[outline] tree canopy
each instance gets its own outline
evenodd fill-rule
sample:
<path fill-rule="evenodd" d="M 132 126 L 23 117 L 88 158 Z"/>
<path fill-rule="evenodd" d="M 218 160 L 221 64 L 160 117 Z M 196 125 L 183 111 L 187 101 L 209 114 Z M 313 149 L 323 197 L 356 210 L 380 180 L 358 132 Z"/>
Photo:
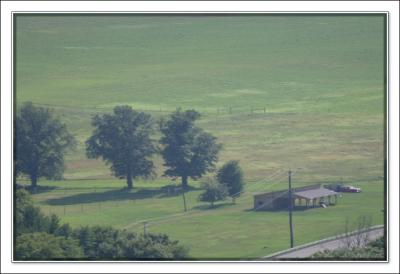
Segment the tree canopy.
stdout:
<path fill-rule="evenodd" d="M 242 185 L 244 184 L 243 179 L 243 172 L 239 165 L 239 162 L 236 160 L 231 160 L 226 163 L 218 170 L 217 175 L 217 179 L 220 184 L 226 185 L 229 195 L 230 196 L 234 199 L 240 196 L 244 186 Z"/>
<path fill-rule="evenodd" d="M 204 192 L 200 194 L 199 199 L 201 201 L 210 202 L 212 207 L 214 206 L 214 202 L 218 201 L 223 200 L 225 199 L 228 193 L 227 191 L 227 187 L 225 185 L 217 183 L 218 182 L 208 181 L 210 182 L 203 183 L 202 187 L 206 190 Z"/>
<path fill-rule="evenodd" d="M 161 121 L 160 125 L 162 136 L 160 142 L 163 146 L 161 153 L 164 160 L 164 164 L 167 168 L 164 174 L 166 176 L 182 178 L 182 185 L 184 189 L 188 187 L 188 178 L 197 179 L 206 173 L 213 170 L 218 159 L 218 154 L 222 146 L 216 142 L 216 138 L 195 125 L 195 121 L 200 118 L 200 114 L 194 110 L 190 110 L 182 111 L 179 109 L 171 114 L 167 121 Z"/>
<path fill-rule="evenodd" d="M 58 120 L 50 109 L 35 106 L 30 102 L 22 105 L 18 111 L 15 123 L 15 150 L 14 157 L 16 174 L 23 174 L 28 175 L 31 181 L 31 186 L 36 188 L 38 178 L 43 177 L 50 179 L 60 179 L 64 171 L 64 155 L 67 150 L 74 147 L 75 143 L 75 139 L 68 131 L 65 125 Z"/>
<path fill-rule="evenodd" d="M 18 189 L 15 194 L 15 234 L 18 235 L 24 233 L 41 232 L 54 233 L 59 225 L 59 220 L 57 216 L 53 214 L 49 216 L 43 214 L 38 207 L 34 206 L 31 197 L 27 191 L 22 189 Z"/>
<path fill-rule="evenodd" d="M 157 151 L 153 141 L 150 136 L 153 131 L 153 121 L 150 115 L 133 110 L 130 106 L 116 106 L 111 114 L 97 115 L 92 118 L 92 126 L 95 128 L 90 138 L 86 141 L 87 155 L 90 158 L 97 158 L 101 157 L 107 164 L 111 165 L 111 169 L 115 176 L 127 179 L 128 188 L 133 188 L 133 178 L 142 177 L 148 177 L 154 174 L 154 167 L 153 163 L 149 158 Z"/>
<path fill-rule="evenodd" d="M 184 259 L 188 257 L 188 248 L 171 239 L 166 234 L 156 234 L 148 233 L 144 235 L 117 229 L 107 226 L 84 226 L 73 229 L 66 223 L 60 226 L 59 221 L 56 215 L 46 216 L 42 213 L 39 207 L 33 205 L 30 194 L 26 190 L 18 189 L 15 194 L 16 214 L 15 231 L 16 241 L 14 241 L 14 258 L 17 260 L 38 260 L 81 259 L 90 260 L 167 260 Z"/>
<path fill-rule="evenodd" d="M 16 236 L 15 249 L 15 260 L 58 260 L 62 259 L 66 260 L 71 259 L 78 259 L 83 258 L 83 253 L 82 249 L 79 245 L 78 241 L 74 239 L 56 236 L 45 232 L 36 232 L 32 233 L 25 233 L 17 237 Z"/>

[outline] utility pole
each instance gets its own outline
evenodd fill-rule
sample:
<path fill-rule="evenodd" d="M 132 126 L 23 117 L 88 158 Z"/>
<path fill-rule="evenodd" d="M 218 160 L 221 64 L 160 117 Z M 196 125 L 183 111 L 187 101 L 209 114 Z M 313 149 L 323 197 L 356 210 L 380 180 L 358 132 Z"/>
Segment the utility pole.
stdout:
<path fill-rule="evenodd" d="M 290 248 L 293 248 L 293 231 L 292 214 L 293 205 L 292 200 L 292 194 L 291 181 L 291 177 L 292 173 L 290 169 L 288 172 L 289 190 L 288 189 L 289 197 L 289 219 L 290 237 Z"/>
<path fill-rule="evenodd" d="M 185 196 L 185 188 L 186 187 L 182 186 L 182 194 L 184 206 L 184 211 L 187 212 L 187 208 Z"/>

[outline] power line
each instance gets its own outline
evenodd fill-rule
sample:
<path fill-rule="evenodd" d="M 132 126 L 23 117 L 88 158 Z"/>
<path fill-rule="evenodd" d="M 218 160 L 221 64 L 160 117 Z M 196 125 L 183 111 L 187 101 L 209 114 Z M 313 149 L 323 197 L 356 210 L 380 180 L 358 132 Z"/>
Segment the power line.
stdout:
<path fill-rule="evenodd" d="M 275 177 L 283 170 L 279 169 L 270 176 L 265 179 L 262 180 L 257 182 L 253 184 L 253 186 L 258 185 L 262 184 L 260 183 L 265 183 L 265 180 L 268 181 L 272 180 Z M 243 190 L 239 192 L 233 194 L 232 196 L 236 196 L 244 192 L 246 192 L 246 190 Z"/>
<path fill-rule="evenodd" d="M 288 172 L 288 180 L 289 186 L 288 190 L 289 196 L 289 221 L 290 239 L 290 248 L 293 248 L 293 231 L 292 214 L 293 207 L 292 200 L 292 194 L 291 179 L 292 173 L 290 169 Z"/>
<path fill-rule="evenodd" d="M 271 204 L 274 201 L 272 200 L 269 201 L 255 208 L 254 211 L 256 211 L 261 208 Z M 277 196 L 276 195 L 275 199 L 278 198 L 279 198 L 287 194 L 288 192 L 289 191 L 285 191 L 283 192 Z"/>
<path fill-rule="evenodd" d="M 180 218 L 186 217 L 186 215 L 191 216 L 196 216 L 216 214 L 218 212 L 213 212 L 191 211 L 191 212 L 173 215 L 174 216 L 166 216 L 165 218 L 161 218 L 161 221 L 151 222 L 149 222 L 149 226 L 156 225 L 163 223 L 167 223 L 170 222 L 175 221 Z M 225 212 L 227 212 L 236 211 L 237 209 L 236 208 L 229 210 L 225 210 Z M 269 188 L 278 183 L 278 182 L 273 183 L 275 184 L 269 185 Z M 286 194 L 286 192 L 278 196 L 279 197 L 280 197 Z M 259 209 L 259 207 L 254 209 L 255 210 Z M 281 177 L 285 174 L 282 174 L 282 175 L 278 177 Z M 262 205 L 265 206 L 265 204 Z"/>

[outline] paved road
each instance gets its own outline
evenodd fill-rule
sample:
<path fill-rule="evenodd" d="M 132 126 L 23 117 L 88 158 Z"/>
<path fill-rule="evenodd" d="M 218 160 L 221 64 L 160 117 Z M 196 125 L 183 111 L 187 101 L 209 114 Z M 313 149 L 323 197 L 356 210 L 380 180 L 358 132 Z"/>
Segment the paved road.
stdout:
<path fill-rule="evenodd" d="M 284 259 L 290 259 L 303 258 L 308 257 L 315 253 L 319 251 L 328 250 L 332 250 L 348 246 L 349 244 L 353 246 L 359 241 L 362 245 L 379 237 L 383 236 L 385 230 L 381 227 L 374 229 L 370 231 L 347 237 L 326 241 L 312 245 L 290 251 L 290 250 L 282 252 L 272 256 L 267 256 L 263 258 L 267 260 Z"/>

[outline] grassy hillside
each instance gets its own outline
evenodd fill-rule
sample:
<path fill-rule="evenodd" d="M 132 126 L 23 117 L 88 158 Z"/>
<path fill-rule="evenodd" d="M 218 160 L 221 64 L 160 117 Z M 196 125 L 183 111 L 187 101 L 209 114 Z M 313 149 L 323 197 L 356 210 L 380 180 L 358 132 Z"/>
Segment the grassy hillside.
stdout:
<path fill-rule="evenodd" d="M 96 113 L 110 112 L 115 105 L 124 104 L 149 112 L 157 119 L 180 107 L 197 109 L 203 116 L 198 124 L 216 136 L 224 146 L 218 166 L 231 159 L 238 159 L 245 172 L 247 194 L 234 205 L 226 204 L 211 211 L 196 200 L 200 190 L 193 190 L 189 195 L 190 206 L 196 215 L 148 228 L 156 232 L 165 232 L 189 245 L 194 257 L 245 258 L 264 255 L 287 247 L 287 215 L 280 212 L 260 213 L 248 211 L 252 204 L 251 192 L 267 190 L 271 182 L 278 190 L 287 187 L 283 172 L 290 168 L 297 171 L 293 179 L 296 185 L 342 181 L 362 186 L 365 192 L 357 196 L 345 196 L 336 207 L 299 212 L 295 216 L 297 241 L 303 243 L 341 232 L 346 218 L 356 219 L 359 215 L 370 215 L 375 223 L 383 223 L 383 131 L 384 81 L 383 66 L 384 44 L 382 16 L 289 16 L 285 15 L 235 16 L 40 16 L 18 15 L 16 25 L 16 104 L 28 101 L 53 108 L 78 140 L 78 149 L 67 156 L 66 182 L 43 182 L 58 189 L 35 195 L 37 201 L 46 211 L 59 213 L 63 220 L 74 224 L 108 224 L 142 230 L 141 220 L 169 217 L 182 211 L 180 196 L 160 198 L 164 194 L 159 188 L 172 182 L 161 178 L 163 170 L 161 157 L 155 157 L 158 177 L 155 182 L 139 182 L 138 195 L 119 192 L 125 182 L 113 179 L 108 168 L 100 161 L 86 159 L 83 143 L 91 134 L 90 118 Z M 274 181 L 264 180 L 280 169 L 282 176 Z"/>
<path fill-rule="evenodd" d="M 279 167 L 303 167 L 315 176 L 319 174 L 324 178 L 332 173 L 342 177 L 364 176 L 373 177 L 382 176 L 383 112 L 383 17 L 377 16 L 128 16 L 18 16 L 17 21 L 17 74 L 16 97 L 18 103 L 29 101 L 54 107 L 79 140 L 78 150 L 69 156 L 67 178 L 109 178 L 109 172 L 99 161 L 87 160 L 83 152 L 83 142 L 91 134 L 90 118 L 93 113 L 108 111 L 115 105 L 128 104 L 138 109 L 151 111 L 158 116 L 179 107 L 194 108 L 204 113 L 202 126 L 217 135 L 224 144 L 225 149 L 221 156 L 222 161 L 233 158 L 241 160 L 249 178 L 258 179 L 269 174 L 271 169 Z M 252 108 L 258 113 L 250 116 Z"/>
<path fill-rule="evenodd" d="M 197 259 L 254 259 L 289 247 L 288 211 L 258 212 L 252 211 L 253 203 L 252 192 L 283 189 L 287 186 L 285 173 L 277 179 L 266 182 L 253 182 L 246 186 L 246 192 L 233 204 L 228 200 L 218 203 L 212 210 L 207 203 L 196 200 L 201 191 L 195 183 L 195 188 L 186 195 L 189 211 L 184 214 L 182 198 L 179 192 L 168 192 L 164 187 L 167 182 L 139 182 L 136 189 L 130 193 L 121 189 L 125 183 L 112 180 L 52 182 L 41 182 L 48 189 L 34 195 L 34 199 L 46 214 L 55 213 L 65 222 L 69 223 L 74 227 L 97 224 L 106 225 L 143 233 L 143 221 L 148 221 L 148 232 L 165 233 L 178 240 L 190 248 L 190 255 Z M 352 185 L 362 187 L 363 193 L 344 193 L 335 206 L 295 211 L 293 215 L 295 243 L 297 245 L 344 233 L 346 229 L 346 220 L 349 225 L 348 230 L 358 229 L 358 218 L 365 216 L 370 220 L 372 225 L 383 224 L 383 186 L 374 182 L 357 182 Z M 294 187 L 310 184 L 308 182 L 295 182 Z"/>

